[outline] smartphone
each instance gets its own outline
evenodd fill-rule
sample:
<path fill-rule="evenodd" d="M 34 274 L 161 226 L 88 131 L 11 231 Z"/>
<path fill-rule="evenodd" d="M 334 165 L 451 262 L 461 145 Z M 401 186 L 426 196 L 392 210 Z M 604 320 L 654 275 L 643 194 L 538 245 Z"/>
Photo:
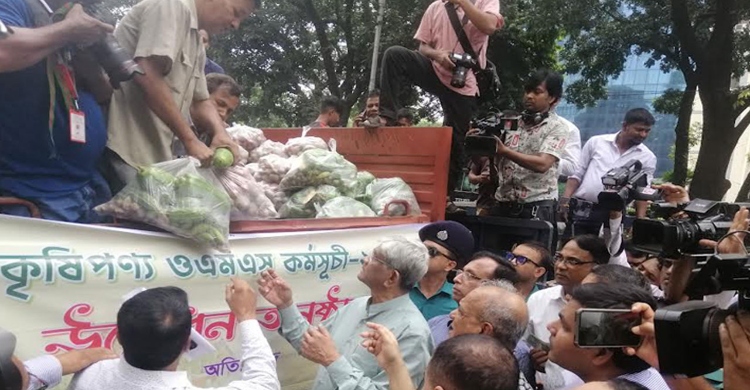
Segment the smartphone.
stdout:
<path fill-rule="evenodd" d="M 640 324 L 641 320 L 640 315 L 636 313 L 632 313 L 630 309 L 599 309 L 584 308 L 576 310 L 576 326 L 574 338 L 575 345 L 581 348 L 604 348 L 637 347 L 641 342 L 641 337 L 631 332 L 632 328 Z"/>

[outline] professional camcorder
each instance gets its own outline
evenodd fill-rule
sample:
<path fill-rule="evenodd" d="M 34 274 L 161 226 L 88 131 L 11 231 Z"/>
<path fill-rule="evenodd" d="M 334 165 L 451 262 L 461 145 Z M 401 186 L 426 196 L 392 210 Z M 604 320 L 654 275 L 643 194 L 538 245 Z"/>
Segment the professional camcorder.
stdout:
<path fill-rule="evenodd" d="M 466 53 L 450 53 L 450 60 L 455 64 L 450 85 L 456 88 L 462 88 L 465 86 L 466 78 L 468 71 L 477 67 L 477 63 L 476 60 Z"/>
<path fill-rule="evenodd" d="M 619 211 L 624 210 L 627 205 L 635 200 L 648 200 L 655 201 L 661 199 L 661 192 L 648 186 L 647 174 L 642 168 L 642 163 L 637 160 L 631 160 L 623 166 L 608 171 L 601 179 L 605 190 L 598 194 L 598 204 L 606 210 Z"/>
<path fill-rule="evenodd" d="M 687 255 L 697 261 L 691 273 L 691 278 L 684 293 L 692 300 L 665 307 L 656 311 L 655 318 L 656 341 L 659 357 L 660 371 L 665 374 L 693 377 L 712 372 L 724 366 L 718 328 L 728 315 L 735 312 L 736 308 L 728 310 L 718 309 L 714 303 L 701 300 L 703 296 L 717 294 L 723 291 L 739 291 L 739 308 L 750 311 L 750 259 L 747 254 L 714 254 L 714 250 L 700 247 L 697 243 L 702 239 L 718 240 L 728 233 L 735 213 L 749 204 L 726 203 L 697 199 L 685 205 L 662 203 L 652 203 L 652 216 L 666 218 L 682 212 L 686 218 L 665 220 L 647 219 L 637 219 L 633 226 L 633 246 L 638 250 L 677 261 L 689 261 L 681 258 Z"/>
<path fill-rule="evenodd" d="M 88 48 L 94 56 L 101 67 L 107 74 L 113 88 L 119 88 L 119 84 L 130 80 L 137 74 L 145 74 L 141 67 L 131 58 L 120 45 L 112 34 L 107 34 L 103 39 L 93 44 Z M 80 3 L 87 14 L 105 23 L 114 25 L 116 21 L 113 15 L 104 8 L 90 1 Z M 47 10 L 51 11 L 44 1 L 40 0 Z M 53 15 L 59 18 L 61 15 Z"/>
<path fill-rule="evenodd" d="M 518 130 L 521 117 L 521 115 L 514 111 L 504 111 L 501 113 L 491 113 L 486 117 L 472 121 L 471 128 L 480 130 L 478 134 L 466 136 L 464 145 L 467 155 L 472 156 L 494 156 L 496 153 L 496 136 L 505 143 L 505 136 L 508 131 Z"/>
<path fill-rule="evenodd" d="M 692 298 L 699 298 L 705 295 L 717 294 L 723 291 L 737 290 L 739 294 L 738 306 L 729 310 L 718 309 L 714 303 L 701 300 L 692 300 L 665 307 L 656 311 L 654 315 L 657 347 L 661 373 L 694 377 L 715 371 L 723 367 L 723 358 L 718 328 L 728 315 L 736 313 L 737 309 L 750 310 L 750 260 L 746 254 L 721 255 L 717 254 L 698 261 L 692 272 L 693 277 L 685 292 Z"/>
<path fill-rule="evenodd" d="M 655 203 L 651 205 L 652 216 L 665 219 L 638 219 L 634 221 L 632 242 L 635 249 L 658 256 L 676 259 L 685 254 L 702 254 L 713 253 L 713 251 L 699 246 L 698 242 L 702 239 L 717 240 L 728 232 L 735 213 L 742 207 L 748 207 L 750 204 L 728 203 L 700 199 L 696 199 L 685 205 L 677 205 L 661 202 Z M 666 219 L 680 212 L 684 212 L 688 218 L 678 219 Z"/>

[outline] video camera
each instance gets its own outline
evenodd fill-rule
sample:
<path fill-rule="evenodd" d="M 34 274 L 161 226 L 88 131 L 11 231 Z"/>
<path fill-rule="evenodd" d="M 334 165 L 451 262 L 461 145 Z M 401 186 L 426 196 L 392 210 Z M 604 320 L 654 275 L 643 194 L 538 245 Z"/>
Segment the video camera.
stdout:
<path fill-rule="evenodd" d="M 717 294 L 723 291 L 737 290 L 739 294 L 738 306 L 728 310 L 718 309 L 714 303 L 701 300 L 693 300 L 668 306 L 656 311 L 654 319 L 658 354 L 661 372 L 665 374 L 680 375 L 691 377 L 707 374 L 723 367 L 723 357 L 718 328 L 728 315 L 736 313 L 737 309 L 750 310 L 750 260 L 747 255 L 725 255 L 717 254 L 699 262 L 693 270 L 694 277 L 685 291 L 690 297 Z"/>
<path fill-rule="evenodd" d="M 631 160 L 622 166 L 609 171 L 601 178 L 604 190 L 598 194 L 598 204 L 606 210 L 617 211 L 624 210 L 627 205 L 635 200 L 648 200 L 655 201 L 661 199 L 661 192 L 648 186 L 647 174 L 642 168 L 642 163 L 637 160 Z"/>
<path fill-rule="evenodd" d="M 634 221 L 632 242 L 635 249 L 658 256 L 677 259 L 684 254 L 706 254 L 714 252 L 698 246 L 698 242 L 702 239 L 717 240 L 728 232 L 735 213 L 742 207 L 748 207 L 750 204 L 728 203 L 700 199 L 696 199 L 683 206 L 677 206 L 673 204 L 662 202 L 654 203 L 651 207 L 652 217 L 662 218 L 664 219 L 638 219 Z M 684 212 L 688 218 L 664 220 L 679 212 Z"/>
<path fill-rule="evenodd" d="M 691 299 L 700 299 L 704 296 L 717 294 L 723 291 L 739 291 L 739 308 L 750 310 L 750 259 L 747 254 L 713 254 L 713 250 L 702 248 L 697 243 L 702 239 L 718 240 L 728 233 L 735 213 L 748 204 L 727 203 L 697 199 L 683 206 L 666 203 L 653 203 L 651 216 L 668 218 L 681 211 L 687 218 L 670 220 L 638 219 L 633 224 L 633 245 L 636 249 L 652 254 L 681 261 L 683 254 L 695 258 L 696 263 L 691 273 L 691 279 L 685 291 Z M 719 325 L 736 310 L 724 310 L 717 308 L 715 304 L 701 300 L 692 300 L 665 307 L 656 311 L 655 318 L 656 339 L 661 373 L 694 377 L 714 371 L 724 366 L 718 330 Z"/>
<path fill-rule="evenodd" d="M 496 153 L 496 137 L 500 138 L 504 143 L 506 132 L 518 129 L 521 121 L 521 115 L 514 111 L 508 110 L 501 113 L 494 112 L 483 118 L 472 120 L 471 128 L 481 130 L 478 134 L 466 136 L 464 144 L 467 155 L 472 156 L 494 156 Z"/>
<path fill-rule="evenodd" d="M 477 67 L 478 63 L 472 56 L 466 53 L 450 53 L 449 58 L 455 65 L 455 67 L 452 74 L 451 85 L 456 88 L 462 88 L 465 86 L 466 78 L 468 71 Z"/>
<path fill-rule="evenodd" d="M 93 44 L 88 48 L 94 56 L 99 64 L 106 73 L 113 88 L 118 89 L 121 82 L 125 82 L 130 80 L 137 74 L 145 75 L 143 70 L 123 48 L 122 48 L 112 33 L 106 35 L 103 39 Z M 90 1 L 86 1 L 81 4 L 87 14 L 105 23 L 114 25 L 116 21 L 111 13 L 95 3 Z M 54 14 L 44 0 L 39 0 L 52 16 L 60 17 Z"/>

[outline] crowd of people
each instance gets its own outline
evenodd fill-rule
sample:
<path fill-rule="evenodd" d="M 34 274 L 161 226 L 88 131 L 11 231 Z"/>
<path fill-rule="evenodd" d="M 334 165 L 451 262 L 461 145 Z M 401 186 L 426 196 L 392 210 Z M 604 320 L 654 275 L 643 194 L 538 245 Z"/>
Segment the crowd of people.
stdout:
<path fill-rule="evenodd" d="M 711 389 L 706 378 L 661 375 L 654 319 L 656 308 L 691 299 L 685 290 L 696 260 L 652 255 L 623 240 L 623 210 L 608 209 L 598 203 L 602 175 L 633 160 L 639 161 L 650 185 L 657 159 L 644 143 L 656 119 L 645 108 L 629 108 L 618 131 L 593 137 L 581 147 L 580 130 L 554 112 L 563 95 L 563 77 L 551 70 L 535 70 L 526 81 L 519 126 L 494 139 L 493 156 L 465 156 L 464 138 L 480 132 L 470 128 L 481 87 L 473 71 L 486 67 L 488 36 L 504 26 L 498 0 L 437 0 L 429 6 L 414 37 L 420 45 L 417 51 L 393 46 L 384 52 L 379 91 L 371 91 L 352 125 L 370 128 L 414 125 L 414 115 L 400 100 L 404 88 L 415 85 L 440 99 L 446 124 L 453 128 L 448 188 L 453 191 L 465 166 L 469 167 L 469 180 L 478 185 L 477 215 L 566 223 L 565 234 L 551 246 L 532 241 L 519 242 L 501 252 L 482 251 L 470 230 L 457 222 L 439 221 L 421 228 L 418 241 L 402 237 L 384 238 L 364 260 L 358 278 L 370 293 L 349 303 L 321 324 L 309 324 L 294 304 L 293 288 L 273 270 L 264 271 L 255 289 L 246 281 L 233 278 L 223 293 L 236 320 L 241 340 L 242 379 L 229 384 L 226 389 L 279 389 L 276 361 L 255 317 L 258 294 L 279 310 L 281 334 L 299 354 L 319 367 L 312 389 L 547 390 L 570 389 Z M 207 163 L 217 147 L 239 148 L 226 132 L 228 120 L 241 101 L 241 87 L 206 55 L 209 37 L 234 27 L 260 7 L 260 0 L 143 0 L 130 10 L 116 29 L 86 14 L 80 5 L 64 7 L 63 1 L 7 0 L 0 2 L 0 20 L 13 31 L 0 39 L 0 196 L 28 199 L 39 207 L 44 218 L 70 222 L 92 223 L 101 221 L 92 210 L 134 179 L 137 168 L 187 155 Z M 124 303 L 117 314 L 118 339 L 123 349 L 122 357 L 98 348 L 21 361 L 14 356 L 16 337 L 0 328 L 0 387 L 17 390 L 52 388 L 66 375 L 75 373 L 69 389 L 194 389 L 186 372 L 176 369 L 190 346 L 191 317 L 187 292 L 175 287 L 158 287 L 141 292 Z M 745 389 L 750 378 L 750 316 L 742 309 L 728 316 L 718 331 L 724 359 L 724 389 Z M 639 325 L 623 331 L 640 337 L 636 347 L 578 345 L 579 313 L 588 309 L 621 309 L 639 318 Z M 111 33 L 144 72 L 114 88 L 89 51 L 69 49 L 99 41 Z M 455 11 L 477 58 L 460 86 L 455 79 L 456 60 L 452 53 L 465 51 L 449 15 Z M 309 127 L 336 127 L 345 120 L 343 103 L 333 96 L 322 98 L 319 114 Z M 681 204 L 689 201 L 684 187 L 657 186 L 666 201 Z M 727 254 L 747 253 L 741 240 L 701 243 Z M 703 297 L 723 309 L 738 303 L 736 290 Z M 740 233 L 748 228 L 748 211 L 742 208 L 736 215 L 731 230 Z M 29 211 L 18 206 L 0 205 L 3 214 L 28 215 Z M 636 217 L 645 217 L 647 202 L 635 201 Z M 43 7 L 59 11 L 53 24 Z M 561 179 L 566 183 L 562 198 L 557 187 Z"/>

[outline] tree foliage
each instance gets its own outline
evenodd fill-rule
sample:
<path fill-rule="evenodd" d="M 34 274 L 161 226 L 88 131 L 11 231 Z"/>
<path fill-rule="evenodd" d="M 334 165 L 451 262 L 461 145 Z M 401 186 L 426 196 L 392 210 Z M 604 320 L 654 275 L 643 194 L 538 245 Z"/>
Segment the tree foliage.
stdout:
<path fill-rule="evenodd" d="M 340 97 L 345 103 L 345 118 L 362 108 L 358 106 L 367 92 L 374 34 L 377 16 L 377 1 L 355 0 L 290 0 L 264 3 L 262 11 L 244 23 L 240 29 L 213 40 L 209 55 L 224 67 L 244 88 L 245 104 L 238 110 L 236 119 L 260 126 L 298 126 L 308 123 L 317 116 L 318 101 L 327 93 Z M 557 29 L 534 17 L 536 6 L 532 0 L 510 0 L 503 3 L 503 12 L 508 22 L 507 28 L 493 36 L 487 53 L 498 69 L 507 94 L 499 104 L 505 107 L 518 105 L 521 97 L 521 80 L 534 68 L 556 66 L 556 41 L 559 37 Z M 394 44 L 417 49 L 413 38 L 423 13 L 432 0 L 389 1 L 386 9 L 380 53 Z M 422 107 L 417 116 L 434 119 L 440 116 L 436 100 L 422 97 L 414 90 L 408 100 L 414 107 Z"/>
<path fill-rule="evenodd" d="M 680 157 L 680 164 L 676 168 L 684 179 L 686 173 L 689 120 L 692 109 L 692 97 L 697 92 L 702 99 L 704 129 L 700 152 L 691 191 L 691 195 L 719 200 L 724 194 L 723 175 L 716 172 L 725 172 L 732 150 L 750 118 L 735 127 L 734 120 L 742 111 L 738 91 L 732 88 L 732 78 L 750 70 L 750 30 L 739 23 L 750 19 L 750 2 L 739 0 L 581 0 L 574 2 L 558 0 L 543 0 L 550 11 L 546 16 L 567 34 L 560 54 L 566 70 L 583 76 L 567 90 L 569 99 L 579 105 L 586 105 L 606 95 L 605 85 L 608 79 L 621 73 L 626 59 L 630 54 L 647 54 L 650 58 L 647 65 L 660 67 L 665 71 L 675 69 L 681 71 L 686 82 L 686 88 L 678 104 L 677 143 L 676 159 Z"/>

